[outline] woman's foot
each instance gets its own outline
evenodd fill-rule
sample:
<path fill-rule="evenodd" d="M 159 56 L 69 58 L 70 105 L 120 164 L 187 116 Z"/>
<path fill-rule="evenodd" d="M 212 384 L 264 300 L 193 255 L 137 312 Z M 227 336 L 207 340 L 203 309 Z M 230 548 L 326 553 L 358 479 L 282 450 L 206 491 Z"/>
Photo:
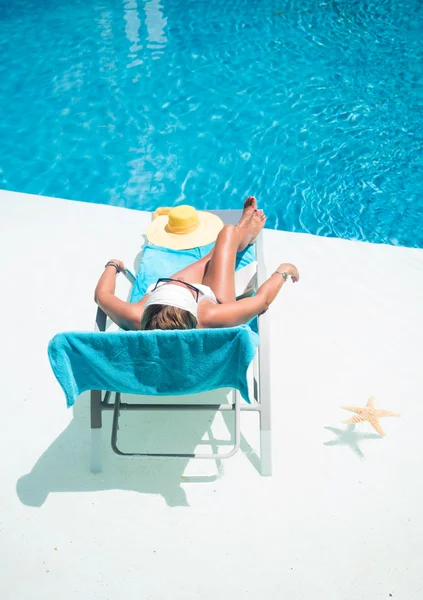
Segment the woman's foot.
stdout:
<path fill-rule="evenodd" d="M 255 209 L 252 214 L 248 222 L 246 222 L 240 227 L 243 229 L 248 231 L 249 235 L 249 240 L 247 237 L 247 242 L 245 245 L 238 249 L 238 251 L 242 251 L 249 245 L 253 244 L 260 232 L 263 228 L 265 224 L 266 217 L 263 211 Z"/>
<path fill-rule="evenodd" d="M 248 223 L 254 212 L 257 208 L 257 202 L 255 197 L 249 196 L 244 203 L 243 212 L 239 222 L 236 226 L 243 227 Z"/>
<path fill-rule="evenodd" d="M 250 221 L 250 225 L 255 231 L 254 237 L 250 240 L 250 245 L 255 243 L 257 237 L 260 232 L 264 227 L 266 220 L 266 216 L 263 210 L 255 210 L 252 216 Z"/>

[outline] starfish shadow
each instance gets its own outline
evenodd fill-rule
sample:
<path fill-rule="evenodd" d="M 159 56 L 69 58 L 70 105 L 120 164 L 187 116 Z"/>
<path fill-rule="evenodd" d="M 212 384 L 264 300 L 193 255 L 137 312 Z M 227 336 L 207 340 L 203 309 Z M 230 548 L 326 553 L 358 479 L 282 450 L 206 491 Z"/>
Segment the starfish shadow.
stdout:
<path fill-rule="evenodd" d="M 323 428 L 336 434 L 338 438 L 324 443 L 325 446 L 340 446 L 342 445 L 349 446 L 354 453 L 360 458 L 364 458 L 364 455 L 358 444 L 361 441 L 369 439 L 383 439 L 379 434 L 365 433 L 360 433 L 355 430 L 355 424 L 349 424 L 345 429 L 341 429 L 327 426 Z"/>

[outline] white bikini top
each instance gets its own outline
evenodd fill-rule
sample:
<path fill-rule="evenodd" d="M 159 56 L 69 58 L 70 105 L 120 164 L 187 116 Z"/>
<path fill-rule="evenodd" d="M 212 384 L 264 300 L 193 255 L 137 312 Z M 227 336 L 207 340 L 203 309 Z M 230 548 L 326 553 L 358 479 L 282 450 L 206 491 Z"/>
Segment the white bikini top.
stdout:
<path fill-rule="evenodd" d="M 158 304 L 172 306 L 186 310 L 192 314 L 197 318 L 198 308 L 199 303 L 207 299 L 217 303 L 216 297 L 210 287 L 200 284 L 190 284 L 200 290 L 200 294 L 197 303 L 189 289 L 180 285 L 176 285 L 169 283 L 161 282 L 153 292 L 153 289 L 156 284 L 151 284 L 147 289 L 146 293 L 150 295 L 145 305 L 145 309 L 149 306 Z"/>
<path fill-rule="evenodd" d="M 195 284 L 191 284 L 202 292 L 203 293 L 199 296 L 198 303 L 199 303 L 207 299 L 211 300 L 215 303 L 217 303 L 217 300 L 214 293 L 210 287 L 202 284 L 193 283 Z"/>

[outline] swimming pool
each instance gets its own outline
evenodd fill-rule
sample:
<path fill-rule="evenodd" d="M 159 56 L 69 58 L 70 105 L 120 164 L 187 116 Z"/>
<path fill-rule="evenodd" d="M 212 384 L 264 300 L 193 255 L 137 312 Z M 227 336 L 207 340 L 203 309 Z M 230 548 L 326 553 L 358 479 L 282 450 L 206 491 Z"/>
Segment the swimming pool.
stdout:
<path fill-rule="evenodd" d="M 268 215 L 267 227 L 378 242 L 423 247 L 423 12 L 419 0 L 277 0 L 132 0 L 74 1 L 71 6 L 63 0 L 0 0 L 0 188 L 37 194 L 151 210 L 160 205 L 190 203 L 199 208 L 234 208 L 249 194 L 255 194 Z"/>

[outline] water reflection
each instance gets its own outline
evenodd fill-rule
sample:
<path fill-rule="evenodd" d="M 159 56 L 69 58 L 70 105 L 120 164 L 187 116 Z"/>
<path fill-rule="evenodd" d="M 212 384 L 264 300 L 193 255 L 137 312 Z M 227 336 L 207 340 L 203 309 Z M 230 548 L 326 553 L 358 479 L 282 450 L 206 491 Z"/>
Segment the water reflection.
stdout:
<path fill-rule="evenodd" d="M 148 42 L 147 46 L 151 51 L 153 60 L 158 60 L 163 53 L 167 40 L 165 33 L 165 28 L 167 24 L 167 19 L 163 15 L 163 7 L 159 0 L 150 0 L 144 3 L 144 9 L 146 18 L 145 22 L 147 27 L 148 36 L 147 38 Z"/>
<path fill-rule="evenodd" d="M 130 0 L 124 3 L 125 34 L 127 38 L 132 44 L 129 50 L 128 58 L 133 60 L 127 66 L 130 68 L 142 64 L 142 60 L 137 53 L 144 47 L 140 43 L 139 29 L 141 24 L 141 21 L 139 17 L 137 0 Z"/>

